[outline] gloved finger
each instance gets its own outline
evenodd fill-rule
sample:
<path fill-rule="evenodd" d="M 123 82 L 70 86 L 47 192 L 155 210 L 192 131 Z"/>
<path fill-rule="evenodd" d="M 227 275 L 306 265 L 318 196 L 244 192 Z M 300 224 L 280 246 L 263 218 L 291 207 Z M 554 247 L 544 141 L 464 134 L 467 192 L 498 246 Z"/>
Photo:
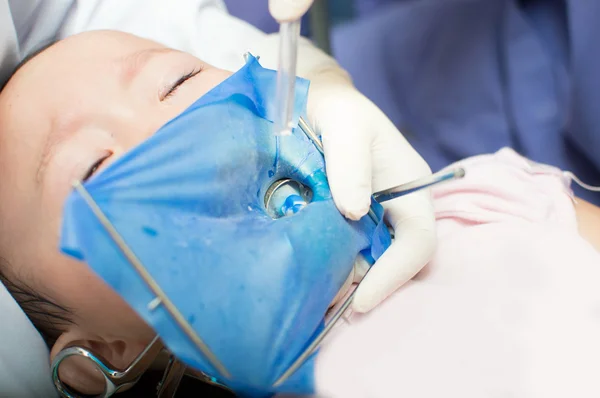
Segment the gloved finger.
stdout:
<path fill-rule="evenodd" d="M 280 23 L 294 21 L 300 19 L 306 13 L 313 3 L 313 0 L 269 0 L 269 11 L 273 18 Z"/>
<path fill-rule="evenodd" d="M 379 119 L 378 128 L 373 141 L 372 149 L 373 155 L 373 179 L 372 184 L 374 192 L 384 190 L 422 178 L 431 174 L 431 169 L 425 161 L 410 144 L 402 134 L 396 128 L 391 121 L 382 115 Z"/>
<path fill-rule="evenodd" d="M 358 287 L 352 306 L 354 311 L 361 312 L 368 312 L 384 300 L 391 294 L 416 275 L 431 259 L 435 246 L 436 241 L 435 220 L 430 190 L 424 190 L 390 201 L 386 208 L 388 222 L 393 226 L 395 233 L 395 239 L 392 244 L 373 266 Z"/>
<path fill-rule="evenodd" d="M 339 211 L 346 217 L 353 220 L 358 220 L 368 212 L 370 204 L 372 174 L 371 169 L 371 136 L 356 126 L 356 121 L 347 116 L 348 109 L 342 106 L 333 105 L 328 108 L 326 119 L 317 121 L 321 132 L 325 154 L 326 170 L 330 187 L 334 201 Z"/>

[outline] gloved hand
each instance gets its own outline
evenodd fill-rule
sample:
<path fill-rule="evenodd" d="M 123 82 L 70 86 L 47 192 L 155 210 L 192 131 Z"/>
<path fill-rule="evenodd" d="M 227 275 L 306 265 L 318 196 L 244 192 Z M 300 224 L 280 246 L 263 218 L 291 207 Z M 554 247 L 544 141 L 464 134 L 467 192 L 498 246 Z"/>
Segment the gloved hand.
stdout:
<path fill-rule="evenodd" d="M 308 102 L 308 117 L 313 126 L 321 134 L 325 151 L 326 169 L 333 197 L 340 212 L 350 219 L 356 220 L 368 213 L 371 193 L 408 182 L 432 173 L 430 168 L 383 113 L 354 87 L 347 73 L 330 57 L 311 44 L 308 40 L 303 39 L 299 42 L 297 74 L 311 81 Z M 384 203 L 386 221 L 394 228 L 396 239 L 392 245 L 375 264 L 358 288 L 353 304 L 353 309 L 358 312 L 368 312 L 420 271 L 431 258 L 436 243 L 435 220 L 430 190 L 424 190 Z M 269 35 L 252 48 L 253 53 L 260 56 L 260 62 L 266 68 L 277 69 L 278 35 Z"/>
<path fill-rule="evenodd" d="M 313 3 L 313 0 L 269 0 L 269 11 L 273 18 L 280 23 L 298 20 L 306 13 Z"/>

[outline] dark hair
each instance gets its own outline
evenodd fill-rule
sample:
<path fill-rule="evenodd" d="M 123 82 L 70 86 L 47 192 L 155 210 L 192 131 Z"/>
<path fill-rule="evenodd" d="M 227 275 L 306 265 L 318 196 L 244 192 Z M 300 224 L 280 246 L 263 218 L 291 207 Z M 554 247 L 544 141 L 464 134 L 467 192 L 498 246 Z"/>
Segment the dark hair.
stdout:
<path fill-rule="evenodd" d="M 27 284 L 11 280 L 7 276 L 6 268 L 9 264 L 7 260 L 0 257 L 0 281 L 18 303 L 29 319 L 39 332 L 49 348 L 55 344 L 56 340 L 69 324 L 73 323 L 71 312 L 66 308 L 56 303 L 50 299 L 34 291 Z"/>

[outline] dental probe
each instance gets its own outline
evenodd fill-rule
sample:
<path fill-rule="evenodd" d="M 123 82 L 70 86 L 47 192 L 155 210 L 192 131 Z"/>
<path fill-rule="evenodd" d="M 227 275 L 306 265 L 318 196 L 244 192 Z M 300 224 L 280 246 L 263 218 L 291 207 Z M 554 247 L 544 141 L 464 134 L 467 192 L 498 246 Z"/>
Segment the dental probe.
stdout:
<path fill-rule="evenodd" d="M 464 177 L 466 171 L 462 168 L 459 168 L 438 173 L 423 177 L 413 181 L 380 191 L 373 193 L 373 199 L 379 203 L 382 203 L 431 186 L 443 182 Z M 299 120 L 299 126 L 313 143 L 322 155 L 324 155 L 324 150 L 323 145 L 319 137 L 306 121 L 302 117 Z M 375 223 L 378 220 L 374 219 Z"/>
<path fill-rule="evenodd" d="M 373 193 L 373 197 L 379 204 L 411 193 L 437 184 L 443 182 L 461 178 L 465 176 L 465 171 L 463 168 L 451 169 L 453 170 L 438 173 L 415 180 L 411 182 L 399 185 L 395 187 Z"/>

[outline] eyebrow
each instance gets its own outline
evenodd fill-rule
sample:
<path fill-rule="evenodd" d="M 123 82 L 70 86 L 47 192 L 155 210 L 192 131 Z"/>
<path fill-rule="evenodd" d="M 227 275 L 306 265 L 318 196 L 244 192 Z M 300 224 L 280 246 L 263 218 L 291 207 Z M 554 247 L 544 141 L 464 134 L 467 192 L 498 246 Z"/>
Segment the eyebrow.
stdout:
<path fill-rule="evenodd" d="M 71 119 L 66 121 L 62 120 L 59 120 L 60 116 L 52 118 L 49 124 L 50 128 L 50 131 L 45 140 L 40 160 L 36 173 L 36 183 L 41 183 L 47 165 L 52 156 L 54 147 L 55 147 L 67 137 L 73 133 L 79 126 L 79 119 Z"/>

